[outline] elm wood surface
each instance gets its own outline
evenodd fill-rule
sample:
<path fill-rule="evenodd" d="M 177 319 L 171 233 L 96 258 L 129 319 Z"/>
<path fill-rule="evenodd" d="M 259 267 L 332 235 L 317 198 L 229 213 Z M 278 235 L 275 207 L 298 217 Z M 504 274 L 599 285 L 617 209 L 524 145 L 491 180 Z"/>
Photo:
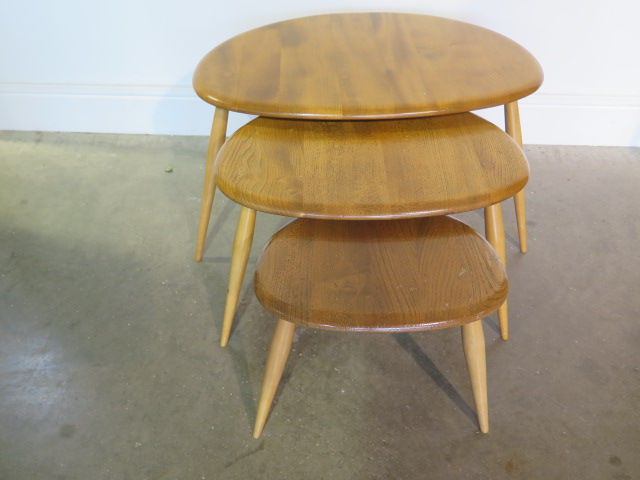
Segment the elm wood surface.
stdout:
<path fill-rule="evenodd" d="M 492 124 L 472 114 L 465 113 L 440 117 L 398 120 L 347 122 L 306 121 L 259 118 L 246 125 L 230 138 L 217 157 L 215 175 L 220 189 L 231 199 L 244 206 L 236 233 L 235 247 L 232 255 L 229 283 L 220 344 L 227 345 L 251 245 L 248 230 L 255 227 L 245 221 L 249 209 L 289 216 L 331 219 L 383 219 L 438 215 L 485 208 L 487 238 L 505 261 L 504 230 L 499 202 L 521 191 L 528 178 L 528 164 L 522 151 L 510 137 Z M 498 311 L 502 338 L 508 340 L 508 310 L 506 303 Z"/>
<path fill-rule="evenodd" d="M 528 180 L 529 168 L 524 154 L 514 140 L 494 125 L 472 114 L 465 113 L 439 117 L 398 120 L 343 122 L 284 120 L 258 118 L 241 128 L 225 143 L 216 160 L 215 175 L 218 188 L 231 199 L 240 204 L 259 211 L 288 216 L 330 219 L 383 219 L 438 215 L 467 211 L 495 204 L 520 192 Z"/>
<path fill-rule="evenodd" d="M 231 260 L 228 286 L 220 344 L 224 348 L 228 343 L 234 316 L 247 264 L 252 242 L 252 237 L 255 224 L 255 211 L 247 207 L 242 207 L 237 226 Z M 502 213 L 500 203 L 484 208 L 486 237 L 489 242 L 493 247 L 505 266 L 506 264 L 506 249 Z M 508 315 L 507 300 L 498 309 L 498 316 L 502 340 L 508 340 Z"/>
<path fill-rule="evenodd" d="M 195 259 L 199 262 L 202 258 L 215 190 L 214 161 L 225 140 L 228 111 L 218 107 L 215 111 L 208 151 L 205 174 L 205 183 L 201 205 L 201 210 Z M 522 139 L 518 103 L 514 102 L 505 105 L 505 125 L 507 133 L 513 137 L 520 147 L 522 147 Z M 527 248 L 525 200 L 525 191 L 523 189 L 514 196 L 520 246 L 521 252 L 526 254 Z"/>
<path fill-rule="evenodd" d="M 196 92 L 206 101 L 223 109 L 269 116 L 320 119 L 394 118 L 437 115 L 512 103 L 538 89 L 543 79 L 542 69 L 532 55 L 514 42 L 494 32 L 466 23 L 437 17 L 395 13 L 353 13 L 316 16 L 284 21 L 243 33 L 223 43 L 207 54 L 197 67 L 193 81 Z M 196 251 L 196 261 L 202 258 L 215 187 L 212 170 L 207 167 Z M 521 251 L 527 251 L 523 192 L 515 196 Z M 220 145 L 210 144 L 208 166 Z M 215 119 L 213 129 L 226 129 L 226 123 Z"/>
<path fill-rule="evenodd" d="M 275 234 L 265 248 L 257 264 L 255 276 L 256 295 L 265 308 L 281 319 L 297 324 L 318 328 L 348 331 L 405 331 L 426 330 L 450 327 L 480 319 L 492 313 L 505 301 L 507 294 L 507 278 L 502 263 L 487 241 L 466 225 L 449 216 L 385 221 L 319 221 L 308 219 L 296 220 Z"/>
<path fill-rule="evenodd" d="M 517 43 L 495 32 L 463 22 L 432 16 L 396 13 L 342 13 L 293 19 L 257 28 L 234 37 L 216 47 L 204 57 L 196 69 L 193 81 L 195 91 L 203 100 L 224 109 L 263 116 L 314 119 L 363 119 L 429 116 L 462 112 L 510 103 L 533 93 L 542 84 L 542 70 L 533 56 Z"/>
<path fill-rule="evenodd" d="M 485 342 L 480 319 L 492 313 L 507 297 L 507 280 L 503 265 L 489 244 L 468 226 L 448 216 L 393 221 L 372 221 L 368 222 L 296 220 L 275 234 L 265 248 L 258 262 L 255 278 L 256 295 L 265 308 L 279 317 L 268 355 L 253 434 L 256 439 L 261 435 L 291 347 L 295 325 L 345 331 L 390 332 L 438 329 L 461 325 L 463 346 L 481 432 L 489 432 L 486 378 Z"/>

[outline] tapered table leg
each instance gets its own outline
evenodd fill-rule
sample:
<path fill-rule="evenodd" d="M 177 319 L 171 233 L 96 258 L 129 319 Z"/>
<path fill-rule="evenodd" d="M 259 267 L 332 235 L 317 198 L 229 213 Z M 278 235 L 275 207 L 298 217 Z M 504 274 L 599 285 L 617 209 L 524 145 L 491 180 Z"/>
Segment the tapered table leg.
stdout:
<path fill-rule="evenodd" d="M 518 102 L 516 101 L 505 105 L 505 127 L 506 133 L 510 135 L 515 141 L 522 149 L 522 140 L 521 127 Z M 518 232 L 521 252 L 526 254 L 527 250 L 526 214 L 525 203 L 525 188 L 514 196 L 514 200 Z"/>
<path fill-rule="evenodd" d="M 513 197 L 514 201 L 516 213 L 516 217 L 519 239 L 520 246 L 520 250 L 522 253 L 526 253 L 528 248 L 527 245 L 526 218 L 525 207 L 525 190 L 524 188 Z"/>
<path fill-rule="evenodd" d="M 253 438 L 259 438 L 262 432 L 278 385 L 291 348 L 295 326 L 293 323 L 280 319 L 277 324 L 276 329 L 269 350 L 265 370 L 264 378 L 258 405 L 256 418 L 253 433 Z"/>
<path fill-rule="evenodd" d="M 224 143 L 226 137 L 228 114 L 228 110 L 217 107 L 215 111 L 209 142 L 205 172 L 204 189 L 202 199 L 195 259 L 195 261 L 201 261 L 212 208 L 213 201 L 216 187 L 214 171 L 214 165 L 217 154 Z"/>
<path fill-rule="evenodd" d="M 489 242 L 494 248 L 502 262 L 506 267 L 506 246 L 502 210 L 499 203 L 485 208 L 485 225 L 486 237 Z M 508 308 L 506 300 L 498 310 L 498 317 L 500 325 L 501 336 L 503 340 L 508 340 Z"/>
<path fill-rule="evenodd" d="M 242 207 L 237 226 L 232 253 L 227 296 L 223 321 L 221 340 L 221 346 L 223 347 L 227 345 L 230 334 L 234 316 L 242 285 L 243 280 L 252 244 L 254 232 L 256 215 L 256 211 L 246 207 Z"/>
<path fill-rule="evenodd" d="M 480 428 L 483 433 L 489 433 L 488 410 L 488 403 L 486 373 L 486 363 L 485 342 L 481 319 L 471 323 L 465 324 L 461 327 L 463 348 L 470 380 Z"/>

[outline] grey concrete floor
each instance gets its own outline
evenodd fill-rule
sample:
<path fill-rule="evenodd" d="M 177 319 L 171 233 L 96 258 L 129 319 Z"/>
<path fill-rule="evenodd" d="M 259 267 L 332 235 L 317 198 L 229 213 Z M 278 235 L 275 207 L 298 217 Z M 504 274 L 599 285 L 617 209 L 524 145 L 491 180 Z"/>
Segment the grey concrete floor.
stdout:
<path fill-rule="evenodd" d="M 510 292 L 511 340 L 500 341 L 495 315 L 485 320 L 491 432 L 486 436 L 478 432 L 458 329 L 402 335 L 345 334 L 299 328 L 262 440 L 250 437 L 267 349 L 275 321 L 254 299 L 251 273 L 247 275 L 229 348 L 218 347 L 231 244 L 239 207 L 218 194 L 204 262 L 193 262 L 206 138 L 0 132 L 0 479 L 384 479 L 640 479 L 640 258 L 639 254 L 640 149 L 528 146 L 532 174 L 528 190 L 529 254 L 519 254 L 511 201 L 505 202 Z M 249 271 L 267 239 L 286 219 L 260 213 Z M 484 221 L 478 211 L 460 217 L 480 230 Z"/>

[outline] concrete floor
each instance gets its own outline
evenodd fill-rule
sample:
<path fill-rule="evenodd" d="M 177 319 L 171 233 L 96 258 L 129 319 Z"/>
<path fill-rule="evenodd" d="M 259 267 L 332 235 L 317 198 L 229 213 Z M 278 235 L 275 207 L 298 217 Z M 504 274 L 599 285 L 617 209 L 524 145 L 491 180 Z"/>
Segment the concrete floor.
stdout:
<path fill-rule="evenodd" d="M 255 300 L 248 274 L 229 347 L 218 346 L 231 242 L 238 208 L 218 194 L 204 262 L 193 261 L 206 138 L 24 133 L 0 132 L 0 479 L 394 479 L 640 479 L 640 258 L 639 254 L 640 149 L 528 146 L 532 174 L 528 190 L 529 254 L 519 254 L 511 201 L 505 203 L 510 283 L 511 340 L 500 341 L 495 316 L 485 319 L 491 434 L 478 432 L 458 329 L 407 335 L 342 334 L 300 328 L 262 440 L 250 437 L 266 352 L 275 321 Z M 249 270 L 267 239 L 287 219 L 260 214 Z M 483 223 L 480 212 L 471 212 L 460 217 L 479 229 Z"/>

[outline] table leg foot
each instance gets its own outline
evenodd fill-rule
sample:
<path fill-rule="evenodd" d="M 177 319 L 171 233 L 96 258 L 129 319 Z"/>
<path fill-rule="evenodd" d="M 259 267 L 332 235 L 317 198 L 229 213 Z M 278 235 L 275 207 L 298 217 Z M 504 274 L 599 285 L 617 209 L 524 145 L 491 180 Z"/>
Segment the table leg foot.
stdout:
<path fill-rule="evenodd" d="M 483 433 L 489 433 L 487 384 L 486 377 L 486 363 L 485 342 L 482 325 L 482 320 L 462 325 L 462 342 L 469 375 L 480 428 Z"/>
<path fill-rule="evenodd" d="M 295 326 L 293 323 L 280 319 L 277 324 L 276 329 L 269 350 L 265 370 L 264 378 L 258 405 L 257 413 L 253 433 L 253 437 L 257 439 L 261 436 L 269 411 L 291 348 Z"/>
<path fill-rule="evenodd" d="M 221 339 L 221 346 L 226 346 L 228 342 L 235 312 L 241 289 L 252 244 L 255 226 L 256 215 L 256 211 L 246 207 L 242 207 L 237 226 L 232 253 L 228 287 L 223 323 Z"/>
<path fill-rule="evenodd" d="M 216 155 L 224 143 L 226 136 L 228 114 L 228 110 L 216 108 L 213 121 L 209 143 L 205 172 L 204 189 L 202 199 L 195 258 L 196 261 L 201 261 L 203 253 L 216 187 L 214 171 L 214 166 Z"/>
<path fill-rule="evenodd" d="M 521 148 L 523 146 L 518 102 L 516 101 L 505 105 L 505 130 L 516 142 Z M 519 239 L 521 253 L 527 253 L 527 242 L 526 219 L 524 189 L 515 195 L 514 199 Z"/>

